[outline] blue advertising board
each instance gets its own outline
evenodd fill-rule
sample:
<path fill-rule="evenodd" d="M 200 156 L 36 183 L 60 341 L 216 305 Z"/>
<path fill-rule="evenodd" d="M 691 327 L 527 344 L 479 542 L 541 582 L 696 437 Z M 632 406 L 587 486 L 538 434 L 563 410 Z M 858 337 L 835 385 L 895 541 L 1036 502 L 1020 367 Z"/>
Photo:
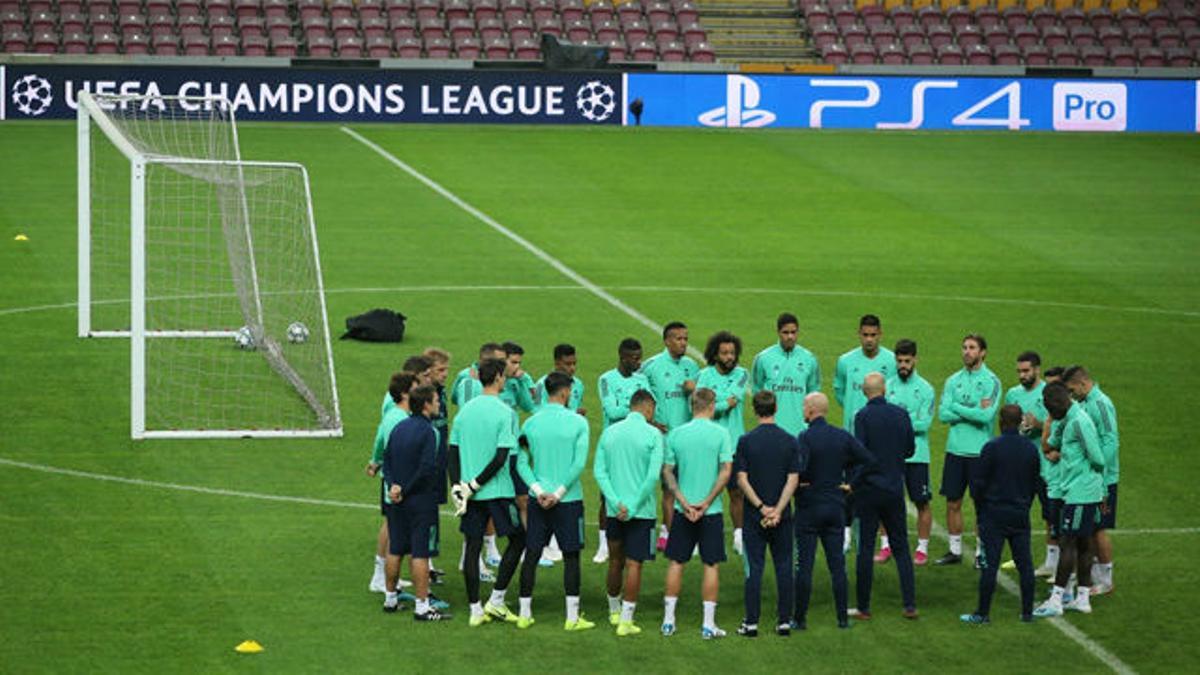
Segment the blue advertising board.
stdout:
<path fill-rule="evenodd" d="M 139 66 L 31 65 L 0 65 L 0 120 L 74 118 L 78 92 L 137 95 L 144 94 L 194 96 L 221 95 L 231 101 L 238 120 L 293 120 L 298 121 L 371 122 L 615 124 L 621 123 L 622 81 L 620 74 L 480 71 L 464 70 L 423 71 L 370 69 L 149 67 Z"/>
<path fill-rule="evenodd" d="M 640 98 L 644 104 L 641 124 L 656 126 L 779 127 L 866 129 L 898 129 L 1183 132 L 1200 132 L 1200 82 L 1192 80 L 1124 80 L 1019 78 L 844 76 L 660 74 L 627 74 L 626 93 L 630 101 Z"/>

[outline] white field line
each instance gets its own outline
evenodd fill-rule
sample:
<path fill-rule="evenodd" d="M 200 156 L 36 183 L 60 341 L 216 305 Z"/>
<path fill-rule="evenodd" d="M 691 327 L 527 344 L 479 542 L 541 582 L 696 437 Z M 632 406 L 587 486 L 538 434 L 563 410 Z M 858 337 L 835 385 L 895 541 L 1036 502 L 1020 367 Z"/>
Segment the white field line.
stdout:
<path fill-rule="evenodd" d="M 1111 653 L 1081 630 L 1062 618 L 1038 619 L 1047 622 L 1100 661 L 1118 675 L 1134 675 L 1135 671 L 1127 664 Z M 1014 596 L 1020 599 L 1020 589 L 1018 583 L 1005 574 L 997 574 L 997 581 L 999 586 Z M 949 538 L 948 531 L 939 523 L 935 521 L 932 525 L 932 533 L 948 542 Z M 907 503 L 907 510 L 910 518 L 916 518 L 916 510 L 911 503 Z M 1184 528 L 1188 529 L 1200 529 L 1200 528 Z"/>
<path fill-rule="evenodd" d="M 1118 312 L 1190 318 L 1200 317 L 1200 312 L 1146 307 L 1117 306 L 1007 298 L 835 290 L 746 287 L 703 287 L 634 285 L 630 286 L 609 286 L 610 291 L 669 293 L 682 293 L 738 295 L 784 295 L 806 297 L 859 297 L 908 300 L 913 299 L 940 302 L 969 303 L 1058 308 L 1091 311 Z M 544 291 L 590 291 L 587 287 L 580 285 L 429 285 L 424 286 L 367 287 L 355 288 L 325 288 L 326 294 L 414 292 L 423 293 L 490 291 L 500 292 L 515 291 L 537 292 Z M 75 308 L 77 303 L 70 302 L 0 309 L 0 316 L 43 311 Z M 202 299 L 218 297 L 235 297 L 234 292 L 169 296 L 153 296 L 146 299 L 152 302 L 185 299 Z M 129 298 L 93 300 L 94 305 L 128 304 Z M 265 292 L 265 294 L 287 294 L 301 291 Z"/>

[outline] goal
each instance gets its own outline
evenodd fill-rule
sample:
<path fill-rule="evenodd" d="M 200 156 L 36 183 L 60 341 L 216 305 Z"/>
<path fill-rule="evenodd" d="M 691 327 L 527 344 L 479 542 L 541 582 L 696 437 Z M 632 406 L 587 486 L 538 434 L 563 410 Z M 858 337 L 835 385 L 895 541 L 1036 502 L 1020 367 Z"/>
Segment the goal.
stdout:
<path fill-rule="evenodd" d="M 341 436 L 342 428 L 308 175 L 302 164 L 241 160 L 232 105 L 222 98 L 82 94 L 79 98 L 77 121 L 78 183 L 78 334 L 82 337 L 129 337 L 131 361 L 131 434 L 133 438 L 307 437 Z"/>

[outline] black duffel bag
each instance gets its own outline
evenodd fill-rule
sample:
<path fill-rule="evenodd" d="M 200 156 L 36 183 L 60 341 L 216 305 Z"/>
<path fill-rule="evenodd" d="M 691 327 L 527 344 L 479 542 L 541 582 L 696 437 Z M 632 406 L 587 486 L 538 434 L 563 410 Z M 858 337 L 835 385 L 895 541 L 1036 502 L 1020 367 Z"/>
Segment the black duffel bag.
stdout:
<path fill-rule="evenodd" d="M 346 318 L 346 333 L 342 335 L 340 339 L 353 339 L 372 342 L 399 342 L 403 340 L 406 327 L 405 323 L 406 319 L 404 315 L 392 310 L 379 308 L 356 316 Z"/>

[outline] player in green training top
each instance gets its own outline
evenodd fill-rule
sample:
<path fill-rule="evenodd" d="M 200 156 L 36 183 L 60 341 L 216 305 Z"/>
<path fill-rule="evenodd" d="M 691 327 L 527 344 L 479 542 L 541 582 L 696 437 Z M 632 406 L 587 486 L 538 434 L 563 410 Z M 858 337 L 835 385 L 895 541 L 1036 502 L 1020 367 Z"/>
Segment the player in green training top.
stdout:
<path fill-rule="evenodd" d="M 715 410 L 716 395 L 712 390 L 700 387 L 690 396 L 693 420 L 668 433 L 662 476 L 674 494 L 678 513 L 671 526 L 666 555 L 670 561 L 665 577 L 663 636 L 675 634 L 675 610 L 682 583 L 683 569 L 697 547 L 704 567 L 701 591 L 703 607 L 702 639 L 723 638 L 726 633 L 716 625 L 715 614 L 719 590 L 718 565 L 725 560 L 721 493 L 728 483 L 732 472 L 733 442 L 725 428 L 712 421 Z"/>
<path fill-rule="evenodd" d="M 582 380 L 576 376 L 578 359 L 575 346 L 563 343 L 555 346 L 553 352 L 554 372 L 564 373 L 572 378 L 570 397 L 566 405 L 567 409 L 586 416 L 586 410 L 582 404 L 585 389 Z M 548 403 L 548 395 L 545 384 L 548 375 L 542 377 L 534 384 L 534 396 L 535 412 Z"/>
<path fill-rule="evenodd" d="M 918 354 L 917 342 L 907 339 L 901 339 L 895 344 L 896 375 L 886 381 L 886 401 L 907 410 L 914 431 L 915 453 L 905 461 L 905 478 L 907 493 L 917 511 L 917 547 L 913 561 L 915 565 L 925 565 L 928 560 L 928 548 L 932 519 L 929 462 L 930 464 L 929 433 L 934 417 L 936 398 L 934 387 L 917 372 Z M 883 562 L 890 558 L 891 553 L 886 534 L 882 538 L 880 554 L 876 556 L 876 561 Z"/>
<path fill-rule="evenodd" d="M 1061 616 L 1065 608 L 1090 614 L 1091 560 L 1094 552 L 1093 535 L 1101 517 L 1100 506 L 1105 497 L 1104 474 L 1105 458 L 1095 426 L 1081 404 L 1074 403 L 1066 386 L 1060 383 L 1046 385 L 1043 391 L 1044 403 L 1054 423 L 1048 442 L 1048 457 L 1059 465 L 1064 502 L 1059 533 L 1062 549 L 1052 594 L 1034 613 L 1038 617 Z M 1074 597 L 1069 601 L 1064 598 L 1073 572 L 1078 584 Z"/>
<path fill-rule="evenodd" d="M 820 390 L 821 373 L 819 363 L 812 352 L 797 343 L 798 333 L 798 318 L 793 314 L 784 312 L 776 318 L 778 343 L 764 349 L 755 356 L 751 371 L 752 388 L 754 393 L 765 390 L 774 393 L 777 406 L 775 419 L 778 426 L 795 437 L 808 426 L 803 417 L 803 401 L 806 394 Z"/>
<path fill-rule="evenodd" d="M 423 355 L 415 355 L 406 359 L 399 372 L 411 372 L 415 378 L 413 387 L 432 384 L 433 360 Z M 395 407 L 390 391 L 385 391 L 381 406 L 381 420 Z"/>
<path fill-rule="evenodd" d="M 517 452 L 517 414 L 498 397 L 504 387 L 506 363 L 499 359 L 487 359 L 479 363 L 477 372 L 484 391 L 461 407 L 452 424 L 449 452 L 449 473 L 454 485 L 450 492 L 458 514 L 462 517 L 460 528 L 466 543 L 466 561 L 475 561 L 481 553 L 487 522 L 493 521 L 497 535 L 508 537 L 508 545 L 501 559 L 494 588 L 486 607 L 480 604 L 478 567 L 472 564 L 464 565 L 464 574 L 471 615 L 469 625 L 475 627 L 496 617 L 516 623 L 518 617 L 504 606 L 505 592 L 525 549 L 525 533 L 514 502 L 514 490 L 508 459 Z"/>
<path fill-rule="evenodd" d="M 1036 351 L 1024 351 L 1016 359 L 1018 383 L 1007 390 L 1003 401 L 1004 405 L 1017 405 L 1022 411 L 1022 418 L 1019 429 L 1020 433 L 1040 447 L 1044 427 L 1048 414 L 1044 406 L 1042 394 L 1045 384 L 1041 379 L 1041 357 Z M 1050 576 L 1057 565 L 1058 544 L 1054 529 L 1051 524 L 1053 511 L 1047 490 L 1048 480 L 1053 464 L 1040 452 L 1041 464 L 1040 472 L 1041 484 L 1038 495 L 1043 519 L 1047 526 L 1047 551 L 1045 563 L 1034 572 L 1038 576 Z"/>
<path fill-rule="evenodd" d="M 1094 583 L 1091 594 L 1104 594 L 1112 591 L 1112 545 L 1107 531 L 1116 527 L 1117 502 L 1119 474 L 1119 432 L 1115 407 L 1110 399 L 1092 379 L 1086 368 L 1079 366 L 1073 366 L 1064 372 L 1064 382 L 1071 391 L 1073 398 L 1081 403 L 1096 428 L 1105 460 L 1104 479 L 1106 494 L 1101 504 L 1101 517 L 1095 536 L 1095 551 L 1098 561 L 1093 568 Z"/>
<path fill-rule="evenodd" d="M 558 540 L 564 559 L 564 581 L 566 596 L 566 631 L 577 631 L 595 627 L 580 615 L 580 552 L 583 546 L 583 495 L 579 479 L 588 459 L 589 431 L 587 419 L 565 405 L 571 397 L 572 376 L 556 371 L 543 378 L 547 403 L 523 425 L 520 442 L 524 450 L 519 454 L 518 465 L 522 477 L 529 486 L 530 494 L 536 501 L 529 505 L 527 548 L 521 571 L 518 628 L 527 628 L 533 624 L 532 597 L 537 571 L 544 547 L 552 535 Z"/>
<path fill-rule="evenodd" d="M 535 401 L 533 394 L 535 385 L 533 379 L 523 368 L 524 349 L 517 343 L 509 341 L 501 345 L 505 353 L 507 367 L 505 372 L 506 382 L 504 390 L 500 394 L 501 399 L 510 405 L 514 410 L 530 413 L 535 410 Z"/>
<path fill-rule="evenodd" d="M 653 419 L 655 408 L 654 396 L 646 389 L 639 389 L 633 393 L 628 403 L 629 412 L 625 419 L 614 423 L 604 430 L 597 445 L 593 468 L 595 478 L 604 496 L 608 515 L 607 526 L 611 549 L 606 583 L 611 623 L 615 625 L 617 636 L 636 635 L 642 631 L 632 622 L 640 590 L 642 563 L 654 558 L 654 524 L 657 510 L 656 487 L 659 483 L 664 451 L 663 434 L 648 422 Z"/>
<path fill-rule="evenodd" d="M 697 380 L 697 388 L 704 387 L 713 390 L 716 396 L 714 421 L 726 429 L 729 434 L 731 443 L 735 445 L 744 432 L 743 405 L 747 390 L 749 376 L 747 370 L 738 364 L 742 350 L 742 342 L 739 337 L 727 331 L 721 331 L 712 335 L 707 342 L 704 354 L 707 365 L 700 373 Z M 744 498 L 736 482 L 730 481 L 729 486 L 731 520 L 734 528 L 733 545 L 734 551 L 740 556 L 743 552 L 742 530 Z"/>
<path fill-rule="evenodd" d="M 651 391 L 648 379 L 639 371 L 643 352 L 640 342 L 629 336 L 620 342 L 618 348 L 618 363 L 617 367 L 602 374 L 598 380 L 598 390 L 602 408 L 604 429 L 626 418 L 629 414 L 631 397 L 638 390 Z M 607 510 L 605 506 L 605 497 L 602 492 L 598 514 L 599 534 L 599 545 L 592 562 L 599 564 L 608 560 L 609 551 L 607 541 Z"/>
<path fill-rule="evenodd" d="M 377 427 L 374 439 L 372 454 L 365 468 L 366 475 L 370 477 L 378 476 L 382 466 L 389 436 L 394 427 L 409 416 L 408 392 L 415 386 L 416 377 L 413 373 L 401 371 L 393 374 L 390 379 L 388 390 L 388 400 L 392 402 Z M 369 586 L 371 592 L 382 593 L 386 592 L 385 581 L 385 567 L 389 544 L 386 516 L 386 500 L 383 493 L 383 484 L 381 478 L 380 489 L 381 514 L 385 517 L 378 532 L 374 571 Z"/>
<path fill-rule="evenodd" d="M 987 353 L 987 340 L 980 334 L 969 334 L 962 339 L 961 356 L 964 367 L 949 377 L 945 382 L 939 406 L 939 420 L 949 426 L 940 494 L 947 499 L 947 526 L 950 551 L 935 562 L 939 565 L 961 564 L 963 520 L 961 505 L 967 488 L 974 480 L 982 447 L 992 438 L 1002 392 L 1000 379 L 984 364 Z M 982 546 L 976 537 L 976 566 L 981 562 Z"/>
<path fill-rule="evenodd" d="M 871 372 L 880 372 L 884 377 L 885 381 L 895 375 L 895 358 L 892 351 L 879 345 L 882 336 L 880 319 L 876 315 L 868 314 L 861 317 L 858 332 L 860 346 L 838 357 L 834 379 L 834 391 L 836 399 L 843 410 L 843 428 L 854 434 L 854 421 L 858 411 L 866 405 L 867 399 L 862 390 L 864 378 Z"/>
<path fill-rule="evenodd" d="M 482 388 L 479 384 L 478 377 L 478 368 L 481 361 L 490 358 L 504 360 L 507 356 L 500 344 L 493 342 L 487 342 L 480 347 L 478 360 L 474 363 L 458 372 L 450 388 L 452 403 L 461 408 L 465 403 L 479 394 Z"/>
<path fill-rule="evenodd" d="M 639 372 L 646 376 L 656 401 L 655 421 L 666 432 L 685 424 L 692 418 L 688 398 L 695 389 L 699 368 L 695 361 L 686 355 L 689 336 L 687 326 L 678 320 L 667 324 L 663 330 L 664 351 L 643 362 Z M 662 488 L 662 521 L 659 527 L 657 549 L 664 552 L 674 509 L 674 497 L 664 481 Z"/>

